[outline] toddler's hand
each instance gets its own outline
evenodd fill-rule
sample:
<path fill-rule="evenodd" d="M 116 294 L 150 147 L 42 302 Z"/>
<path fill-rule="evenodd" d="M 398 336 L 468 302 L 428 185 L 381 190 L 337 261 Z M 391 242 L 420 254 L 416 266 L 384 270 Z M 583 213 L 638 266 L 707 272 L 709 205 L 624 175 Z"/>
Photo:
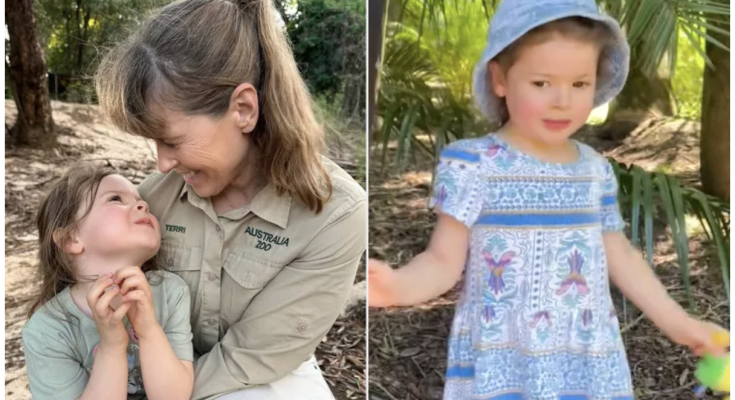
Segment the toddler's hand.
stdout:
<path fill-rule="evenodd" d="M 674 342 L 689 347 L 694 355 L 701 356 L 705 354 L 722 355 L 726 350 L 726 344 L 718 343 L 715 337 L 717 332 L 726 332 L 723 328 L 712 323 L 703 321 L 690 317 L 683 323 L 678 325 L 669 332 L 665 332 Z"/>
<path fill-rule="evenodd" d="M 127 315 L 130 322 L 133 327 L 138 338 L 143 339 L 154 329 L 160 326 L 156 318 L 152 295 L 152 290 L 145 275 L 139 267 L 135 266 L 130 266 L 121 269 L 116 272 L 114 278 L 115 283 L 120 286 L 120 292 L 124 303 L 130 305 Z"/>
<path fill-rule="evenodd" d="M 395 271 L 387 264 L 381 261 L 374 259 L 368 259 L 368 305 L 371 307 L 387 307 L 397 304 L 398 290 Z"/>
<path fill-rule="evenodd" d="M 100 338 L 100 345 L 114 347 L 127 347 L 128 341 L 128 334 L 123 323 L 123 319 L 131 305 L 124 304 L 114 310 L 110 305 L 113 298 L 119 294 L 119 287 L 113 287 L 114 284 L 111 272 L 99 277 L 92 286 L 87 294 L 86 298 L 92 312 Z M 112 287 L 109 291 L 105 289 Z"/>

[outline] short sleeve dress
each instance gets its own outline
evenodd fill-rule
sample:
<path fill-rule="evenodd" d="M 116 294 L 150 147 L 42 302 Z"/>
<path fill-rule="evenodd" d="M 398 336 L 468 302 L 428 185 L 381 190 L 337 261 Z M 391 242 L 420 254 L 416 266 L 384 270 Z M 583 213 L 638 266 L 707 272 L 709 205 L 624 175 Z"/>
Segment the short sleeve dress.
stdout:
<path fill-rule="evenodd" d="M 458 141 L 443 149 L 439 161 L 431 206 L 465 224 L 471 232 L 463 291 L 458 302 L 450 334 L 444 399 L 535 399 L 542 400 L 613 399 L 633 399 L 631 376 L 610 291 L 603 233 L 623 229 L 624 224 L 619 211 L 616 178 L 608 161 L 588 146 L 575 142 L 579 151 L 579 160 L 570 164 L 547 163 L 518 151 L 496 135 Z"/>

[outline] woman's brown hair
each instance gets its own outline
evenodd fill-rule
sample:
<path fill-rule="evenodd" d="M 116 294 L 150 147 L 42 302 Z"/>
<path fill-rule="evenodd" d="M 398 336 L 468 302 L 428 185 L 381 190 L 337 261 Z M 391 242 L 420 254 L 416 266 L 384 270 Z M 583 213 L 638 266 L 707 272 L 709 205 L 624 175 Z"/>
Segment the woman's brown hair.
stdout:
<path fill-rule="evenodd" d="M 260 116 L 252 138 L 261 153 L 261 167 L 279 195 L 288 194 L 301 200 L 312 210 L 320 212 L 333 191 L 331 181 L 323 166 L 320 153 L 324 147 L 323 131 L 314 116 L 312 100 L 300 75 L 284 30 L 279 27 L 271 0 L 180 0 L 162 8 L 151 17 L 126 41 L 114 48 L 102 61 L 96 76 L 96 86 L 102 110 L 120 130 L 149 138 L 159 138 L 166 125 L 151 109 L 156 104 L 192 115 L 204 115 L 215 118 L 223 115 L 228 109 L 233 90 L 243 82 L 251 83 L 258 91 Z"/>
<path fill-rule="evenodd" d="M 71 258 L 63 249 L 64 243 L 77 228 L 77 223 L 89 213 L 101 181 L 107 176 L 117 174 L 115 170 L 96 164 L 86 163 L 76 165 L 64 173 L 59 179 L 54 182 L 42 201 L 37 217 L 37 225 L 39 237 L 39 266 L 42 284 L 41 291 L 35 299 L 28 313 L 28 318 L 40 307 L 45 304 L 67 287 L 77 282 L 74 276 L 74 266 Z M 155 257 L 142 265 L 141 269 L 145 272 L 158 269 Z M 86 208 L 80 217 L 79 211 L 86 204 Z"/>

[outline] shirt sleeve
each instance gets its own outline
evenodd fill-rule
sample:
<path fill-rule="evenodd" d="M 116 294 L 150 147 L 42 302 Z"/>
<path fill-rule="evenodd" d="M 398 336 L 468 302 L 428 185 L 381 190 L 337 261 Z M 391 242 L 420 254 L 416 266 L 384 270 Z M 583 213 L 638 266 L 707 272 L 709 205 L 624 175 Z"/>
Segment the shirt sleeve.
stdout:
<path fill-rule="evenodd" d="M 22 338 L 24 347 L 26 366 L 32 398 L 36 400 L 74 400 L 80 397 L 84 391 L 89 379 L 88 373 L 83 367 L 80 361 L 74 358 L 71 348 L 52 337 L 37 330 L 26 328 L 22 332 Z"/>
<path fill-rule="evenodd" d="M 193 347 L 192 343 L 193 335 L 190 320 L 190 297 L 188 285 L 181 278 L 174 274 L 167 274 L 166 279 L 168 280 L 167 284 L 171 288 L 167 288 L 168 294 L 167 293 L 169 311 L 168 318 L 163 328 L 166 336 L 176 356 L 181 360 L 193 361 Z"/>
<path fill-rule="evenodd" d="M 479 175 L 480 165 L 480 155 L 454 146 L 448 146 L 441 152 L 436 171 L 432 198 L 429 205 L 438 213 L 449 215 L 469 228 L 475 223 L 482 208 L 481 194 L 479 188 L 480 179 Z"/>
<path fill-rule="evenodd" d="M 618 199 L 618 182 L 612 166 L 609 161 L 605 161 L 604 170 L 604 175 L 602 184 L 601 207 L 601 221 L 603 232 L 623 231 L 625 224 L 621 214 Z"/>
<path fill-rule="evenodd" d="M 311 355 L 332 326 L 342 310 L 353 284 L 358 265 L 366 246 L 366 228 L 367 208 L 366 199 L 361 199 L 336 210 L 300 256 L 280 271 L 251 302 L 240 321 L 232 325 L 222 339 L 210 351 L 199 358 L 195 367 L 195 383 L 192 399 L 200 399 L 245 388 L 252 385 L 274 382 L 295 369 Z"/>

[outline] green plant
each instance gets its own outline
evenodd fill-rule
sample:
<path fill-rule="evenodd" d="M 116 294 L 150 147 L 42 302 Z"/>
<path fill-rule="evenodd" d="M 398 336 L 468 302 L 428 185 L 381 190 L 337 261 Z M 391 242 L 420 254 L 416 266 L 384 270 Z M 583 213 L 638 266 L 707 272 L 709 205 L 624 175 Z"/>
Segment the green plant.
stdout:
<path fill-rule="evenodd" d="M 692 214 L 697 218 L 708 238 L 716 249 L 721 269 L 722 280 L 725 292 L 729 300 L 729 232 L 730 210 L 729 204 L 706 194 L 694 188 L 681 186 L 679 180 L 673 176 L 657 172 L 648 172 L 635 165 L 624 165 L 611 160 L 619 183 L 619 196 L 622 213 L 629 219 L 631 226 L 631 240 L 633 244 L 642 248 L 646 255 L 649 264 L 653 266 L 654 224 L 654 218 L 658 215 L 664 215 L 664 224 L 670 229 L 680 268 L 681 279 L 691 308 L 695 306 L 692 294 L 689 260 L 689 240 L 686 227 L 686 214 Z"/>
<path fill-rule="evenodd" d="M 62 100 L 72 103 L 76 103 L 93 104 L 97 100 L 94 86 L 89 82 L 77 81 L 72 83 L 66 88 L 66 92 L 60 96 Z"/>
<path fill-rule="evenodd" d="M 626 35 L 631 47 L 642 45 L 641 59 L 631 61 L 642 63 L 644 71 L 653 76 L 664 61 L 668 61 L 669 72 L 673 77 L 676 68 L 678 49 L 679 32 L 680 30 L 709 67 L 713 67 L 705 51 L 704 41 L 709 42 L 729 51 L 729 47 L 712 37 L 709 30 L 729 36 L 729 31 L 713 25 L 713 21 L 723 21 L 729 26 L 730 7 L 711 0 L 598 0 L 608 13 L 620 21 L 622 25 L 628 27 Z"/>
<path fill-rule="evenodd" d="M 287 31 L 293 45 L 294 55 L 307 84 L 314 95 L 323 96 L 331 103 L 338 95 L 342 100 L 340 105 L 342 114 L 346 117 L 364 117 L 365 47 L 365 0 L 302 0 L 295 3 L 295 13 L 287 16 Z"/>
<path fill-rule="evenodd" d="M 687 40 L 683 30 L 680 30 L 676 64 L 677 72 L 672 78 L 672 86 L 676 108 L 676 115 L 681 118 L 697 121 L 701 118 L 702 97 L 703 77 L 705 65 L 704 61 L 697 51 L 696 47 Z M 704 46 L 704 40 L 699 40 L 703 49 Z"/>
<path fill-rule="evenodd" d="M 470 92 L 474 64 L 484 46 L 487 23 L 483 3 L 459 0 L 449 1 L 429 1 L 405 0 L 400 5 L 400 20 L 388 24 L 386 39 L 377 109 L 382 121 L 379 131 L 374 133 L 372 145 L 382 147 L 381 166 L 385 168 L 389 144 L 393 141 L 397 148 L 393 163 L 400 171 L 405 165 L 406 156 L 417 149 L 434 156 L 446 143 L 465 137 L 472 137 L 487 133 L 489 127 L 471 105 Z M 429 143 L 419 138 L 427 136 Z"/>

